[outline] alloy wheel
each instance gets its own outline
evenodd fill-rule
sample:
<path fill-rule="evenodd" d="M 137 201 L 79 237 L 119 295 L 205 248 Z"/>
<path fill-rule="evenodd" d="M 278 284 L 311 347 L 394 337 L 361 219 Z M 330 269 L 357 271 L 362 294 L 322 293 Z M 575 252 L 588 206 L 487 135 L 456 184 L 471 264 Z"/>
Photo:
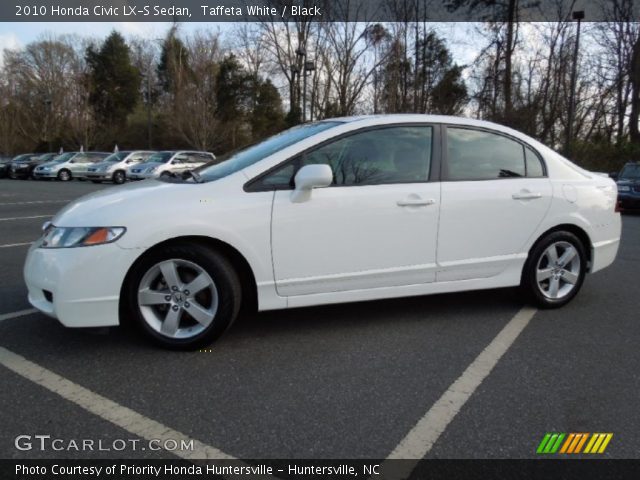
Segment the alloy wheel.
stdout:
<path fill-rule="evenodd" d="M 562 299 L 571 293 L 574 289 L 580 278 L 581 261 L 580 256 L 577 250 L 571 243 L 564 241 L 559 241 L 553 243 L 546 248 L 538 260 L 536 271 L 536 282 L 539 290 L 545 297 L 554 300 Z"/>
<path fill-rule="evenodd" d="M 190 261 L 179 259 L 170 259 L 155 264 L 147 271 L 140 282 L 138 289 L 138 305 L 145 322 L 156 332 L 166 337 L 174 339 L 187 339 L 198 335 L 210 326 L 214 320 L 218 309 L 218 292 L 215 283 L 209 274 L 200 266 Z"/>

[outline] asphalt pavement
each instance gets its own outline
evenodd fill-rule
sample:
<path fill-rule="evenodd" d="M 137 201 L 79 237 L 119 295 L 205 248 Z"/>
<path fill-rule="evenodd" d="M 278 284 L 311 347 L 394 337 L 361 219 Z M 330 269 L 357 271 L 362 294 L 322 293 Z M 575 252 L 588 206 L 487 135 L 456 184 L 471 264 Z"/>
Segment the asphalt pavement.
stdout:
<path fill-rule="evenodd" d="M 266 312 L 239 319 L 228 333 L 205 352 L 171 352 L 155 348 L 127 329 L 68 330 L 39 312 L 0 320 L 0 346 L 55 375 L 148 419 L 237 458 L 386 458 L 523 307 L 515 288 Z M 588 277 L 579 296 L 561 310 L 538 311 L 451 420 L 426 456 L 430 458 L 533 458 L 545 432 L 612 432 L 614 436 L 603 458 L 638 458 L 640 447 L 640 417 L 637 406 L 640 389 L 640 276 L 640 216 L 624 215 L 622 247 L 614 266 Z M 45 434 L 64 439 L 104 439 L 107 443 L 134 436 L 117 421 L 110 421 L 36 382 L 0 365 L 0 458 L 156 458 L 174 455 L 167 451 L 136 450 L 95 452 L 19 450 L 15 445 L 16 436 Z M 0 180 L 0 318 L 29 308 L 21 272 L 29 243 L 38 237 L 41 225 L 68 201 L 97 189 L 120 187 L 79 182 Z"/>

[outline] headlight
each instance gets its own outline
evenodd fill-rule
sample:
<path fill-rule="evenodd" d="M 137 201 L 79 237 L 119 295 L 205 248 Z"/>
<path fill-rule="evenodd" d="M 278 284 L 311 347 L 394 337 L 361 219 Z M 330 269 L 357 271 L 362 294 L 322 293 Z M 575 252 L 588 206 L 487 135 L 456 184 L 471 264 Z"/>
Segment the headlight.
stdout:
<path fill-rule="evenodd" d="M 151 167 L 147 169 L 148 174 L 149 173 L 152 173 L 156 171 L 158 167 L 157 166 L 155 167 Z"/>
<path fill-rule="evenodd" d="M 122 227 L 56 227 L 52 225 L 47 225 L 45 229 L 41 245 L 41 248 L 65 248 L 97 245 L 109 243 L 116 241 L 125 233 L 126 228 Z"/>
<path fill-rule="evenodd" d="M 630 191 L 630 187 L 628 186 L 620 185 L 617 187 L 619 192 L 628 192 Z"/>

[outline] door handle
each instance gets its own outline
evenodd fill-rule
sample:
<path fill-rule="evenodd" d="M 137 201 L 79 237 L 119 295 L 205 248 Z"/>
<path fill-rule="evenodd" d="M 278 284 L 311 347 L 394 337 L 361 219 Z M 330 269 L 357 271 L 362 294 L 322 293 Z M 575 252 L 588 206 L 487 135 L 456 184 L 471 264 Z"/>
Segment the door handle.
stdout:
<path fill-rule="evenodd" d="M 409 198 L 397 201 L 397 205 L 401 207 L 412 206 L 427 206 L 435 204 L 435 200 L 431 199 L 413 198 Z"/>
<path fill-rule="evenodd" d="M 542 194 L 540 193 L 531 192 L 527 190 L 522 190 L 521 192 L 513 194 L 512 197 L 515 200 L 529 200 L 538 199 L 542 198 Z"/>

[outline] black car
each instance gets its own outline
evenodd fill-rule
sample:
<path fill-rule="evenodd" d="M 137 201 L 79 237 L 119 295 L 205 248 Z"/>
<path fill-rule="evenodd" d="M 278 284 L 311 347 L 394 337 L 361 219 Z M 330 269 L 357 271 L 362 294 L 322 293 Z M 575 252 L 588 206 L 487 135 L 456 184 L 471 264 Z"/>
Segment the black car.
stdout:
<path fill-rule="evenodd" d="M 625 165 L 620 172 L 620 173 L 614 176 L 617 183 L 618 195 L 618 206 L 620 210 L 640 210 L 640 162 L 630 162 Z"/>
<path fill-rule="evenodd" d="M 10 165 L 12 159 L 9 157 L 0 156 L 0 178 L 2 178 L 8 176 Z"/>
<path fill-rule="evenodd" d="M 8 174 L 10 178 L 14 179 L 21 178 L 25 179 L 31 177 L 34 169 L 39 165 L 52 160 L 59 154 L 55 153 L 45 153 L 43 154 L 26 154 L 20 155 L 12 160 Z"/>

